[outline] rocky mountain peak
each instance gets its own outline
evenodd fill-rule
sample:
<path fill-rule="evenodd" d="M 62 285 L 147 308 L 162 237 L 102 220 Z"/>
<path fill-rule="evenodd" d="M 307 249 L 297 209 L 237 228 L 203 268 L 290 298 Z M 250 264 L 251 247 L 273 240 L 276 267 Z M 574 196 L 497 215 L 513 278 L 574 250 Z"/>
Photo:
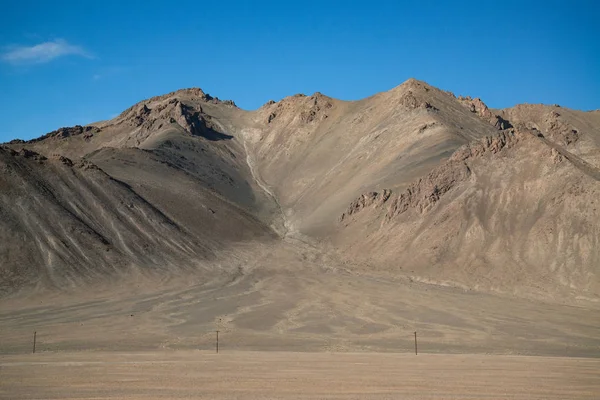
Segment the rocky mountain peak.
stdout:
<path fill-rule="evenodd" d="M 460 103 L 467 107 L 471 112 L 476 114 L 489 123 L 495 127 L 500 130 L 508 129 L 512 127 L 511 123 L 500 116 L 493 113 L 483 101 L 479 98 L 474 99 L 469 96 L 458 96 L 457 99 Z"/>
<path fill-rule="evenodd" d="M 323 120 L 328 118 L 328 110 L 333 107 L 333 99 L 316 91 L 313 95 L 309 96 L 302 94 L 297 94 L 283 99 L 279 102 L 269 101 L 260 109 L 266 114 L 265 121 L 268 124 L 272 124 L 275 120 L 279 121 L 297 118 L 305 124 Z"/>

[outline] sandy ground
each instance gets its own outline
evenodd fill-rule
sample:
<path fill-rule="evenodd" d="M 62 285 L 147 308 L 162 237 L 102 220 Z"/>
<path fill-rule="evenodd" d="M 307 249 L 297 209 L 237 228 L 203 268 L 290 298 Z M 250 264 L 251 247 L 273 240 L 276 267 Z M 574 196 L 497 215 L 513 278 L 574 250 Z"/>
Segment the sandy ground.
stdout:
<path fill-rule="evenodd" d="M 597 399 L 600 395 L 600 359 L 469 355 L 442 355 L 329 353 L 243 352 L 223 352 L 219 354 L 197 351 L 130 353 L 52 353 L 1 357 L 0 362 L 0 397 L 4 399 L 252 399 L 276 398 L 281 399 L 322 399 L 327 398 L 372 399 Z"/>
<path fill-rule="evenodd" d="M 600 357 L 600 309 L 593 304 L 578 306 L 543 302 L 412 282 L 380 279 L 374 276 L 352 274 L 336 268 L 337 264 L 320 254 L 265 250 L 255 265 L 240 259 L 240 272 L 230 275 L 220 274 L 188 282 L 157 283 L 155 287 L 144 285 L 115 285 L 80 293 L 45 295 L 3 299 L 0 303 L 0 354 L 26 354 L 31 351 L 32 337 L 36 330 L 39 351 L 113 351 L 208 350 L 213 348 L 215 330 L 220 330 L 223 348 L 229 350 L 305 352 L 350 352 L 403 353 L 413 351 L 413 331 L 418 331 L 421 352 L 445 354 L 457 353 L 576 357 Z M 122 282 L 140 282 L 127 278 Z"/>

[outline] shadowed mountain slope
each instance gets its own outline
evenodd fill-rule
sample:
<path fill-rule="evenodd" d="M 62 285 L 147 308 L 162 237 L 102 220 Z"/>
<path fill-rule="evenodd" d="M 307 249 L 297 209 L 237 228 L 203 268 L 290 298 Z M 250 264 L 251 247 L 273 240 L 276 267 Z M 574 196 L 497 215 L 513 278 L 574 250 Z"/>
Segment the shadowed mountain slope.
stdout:
<path fill-rule="evenodd" d="M 228 113 L 244 113 L 229 102 L 222 102 L 205 95 L 198 89 L 190 89 L 155 98 L 132 107 L 114 120 L 85 127 L 63 128 L 29 142 L 13 141 L 1 152 L 4 170 L 2 199 L 3 263 L 3 287 L 18 287 L 37 283 L 58 287 L 83 281 L 92 282 L 115 273 L 125 273 L 132 267 L 151 273 L 159 270 L 166 274 L 190 271 L 234 242 L 275 239 L 275 235 L 268 226 L 272 216 L 269 201 L 255 185 L 246 163 L 242 145 L 225 132 Z M 223 122 L 209 122 L 213 117 L 202 112 L 203 107 L 216 109 Z"/>
<path fill-rule="evenodd" d="M 0 199 L 2 222 L 0 229 L 0 239 L 2 243 L 0 281 L 4 290 L 37 284 L 62 288 L 81 281 L 92 282 L 124 273 L 135 267 L 149 270 L 192 269 L 195 263 L 213 256 L 210 246 L 186 235 L 186 230 L 141 197 L 128 185 L 113 178 L 87 160 L 74 162 L 62 156 L 47 158 L 31 151 L 16 152 L 10 149 L 0 149 L 1 186 Z"/>

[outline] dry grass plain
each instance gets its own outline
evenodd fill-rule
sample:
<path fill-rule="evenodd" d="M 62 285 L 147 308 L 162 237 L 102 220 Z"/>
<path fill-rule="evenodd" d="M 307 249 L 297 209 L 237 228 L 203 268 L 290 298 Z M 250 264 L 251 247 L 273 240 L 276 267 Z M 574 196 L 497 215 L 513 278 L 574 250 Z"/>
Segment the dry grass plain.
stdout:
<path fill-rule="evenodd" d="M 600 359 L 546 357 L 459 355 L 360 353 L 304 353 L 232 351 L 218 354 L 202 351 L 175 351 L 168 352 L 112 353 L 103 352 L 85 353 L 50 353 L 4 356 L 0 360 L 0 397 L 4 399 L 281 399 L 551 399 L 598 399 L 600 395 Z"/>

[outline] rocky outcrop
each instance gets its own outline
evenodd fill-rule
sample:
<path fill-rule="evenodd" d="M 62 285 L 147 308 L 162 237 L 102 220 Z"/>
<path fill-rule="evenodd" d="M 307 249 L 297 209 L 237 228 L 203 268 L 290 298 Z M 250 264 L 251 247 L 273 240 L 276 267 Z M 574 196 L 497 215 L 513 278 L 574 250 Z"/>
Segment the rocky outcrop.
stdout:
<path fill-rule="evenodd" d="M 41 141 L 47 139 L 63 139 L 75 136 L 83 135 L 84 140 L 88 140 L 94 136 L 94 134 L 98 133 L 102 130 L 95 126 L 90 125 L 86 126 L 76 125 L 73 127 L 63 127 L 56 130 L 48 133 L 38 138 L 33 139 L 28 141 L 23 141 L 19 140 L 15 141 L 11 141 L 11 144 L 28 143 L 33 143 Z"/>
<path fill-rule="evenodd" d="M 549 136 L 553 141 L 566 146 L 573 144 L 579 140 L 579 132 L 570 125 L 563 121 L 559 112 L 555 111 L 551 111 L 546 116 L 544 122 L 546 125 L 546 136 Z"/>
<path fill-rule="evenodd" d="M 384 220 L 386 222 L 412 208 L 421 213 L 427 212 L 434 205 L 448 192 L 459 183 L 468 179 L 471 174 L 471 170 L 467 163 L 469 159 L 482 157 L 487 154 L 495 155 L 504 149 L 511 148 L 521 141 L 532 136 L 523 132 L 511 129 L 462 146 L 453 153 L 449 159 L 426 176 L 417 180 L 411 184 L 395 198 L 391 198 L 391 191 L 385 189 L 383 193 L 373 192 L 365 193 L 355 200 L 339 218 L 340 222 L 370 206 L 377 207 L 388 204 Z M 554 162 L 560 162 L 560 155 L 551 154 Z"/>
<path fill-rule="evenodd" d="M 463 162 L 458 162 L 454 161 L 446 163 L 433 171 L 425 177 L 420 179 L 412 184 L 395 198 L 391 198 L 392 191 L 387 189 L 382 192 L 369 192 L 362 195 L 350 204 L 348 208 L 339 218 L 340 223 L 347 220 L 349 216 L 356 214 L 368 207 L 376 208 L 389 204 L 384 217 L 384 222 L 387 222 L 411 208 L 415 209 L 422 213 L 428 210 L 446 193 L 450 190 L 458 183 L 468 178 L 471 172 L 468 166 Z"/>
<path fill-rule="evenodd" d="M 179 102 L 175 105 L 173 114 L 176 122 L 189 133 L 194 136 L 200 136 L 210 140 L 216 140 L 231 139 L 232 136 L 220 132 L 216 130 L 217 126 L 211 122 L 212 118 L 208 115 L 203 114 L 201 110 L 197 111 L 193 108 L 182 103 Z"/>
<path fill-rule="evenodd" d="M 16 157 L 21 157 L 34 160 L 41 162 L 47 160 L 47 157 L 36 152 L 28 149 L 24 148 L 17 150 L 7 147 L 0 147 L 0 151 L 1 150 L 7 153 L 11 156 Z"/>
<path fill-rule="evenodd" d="M 90 170 L 94 171 L 98 171 L 102 173 L 104 175 L 108 176 L 102 169 L 95 164 L 87 160 L 82 159 L 77 162 L 74 166 L 75 167 L 82 170 L 86 171 Z"/>
<path fill-rule="evenodd" d="M 128 112 L 123 118 L 124 122 L 135 128 L 140 128 L 142 132 L 150 132 L 164 127 L 170 124 L 177 124 L 191 135 L 204 137 L 209 140 L 219 140 L 232 138 L 232 136 L 224 134 L 218 131 L 218 127 L 211 121 L 212 117 L 204 113 L 202 107 L 189 105 L 176 98 L 172 98 L 150 108 L 148 104 L 144 103 L 139 104 Z"/>
<path fill-rule="evenodd" d="M 508 129 L 512 127 L 511 123 L 500 116 L 493 113 L 491 111 L 483 101 L 479 98 L 474 99 L 469 96 L 464 97 L 460 95 L 457 99 L 472 112 L 478 115 L 483 119 L 495 127 L 500 130 Z"/>
<path fill-rule="evenodd" d="M 53 155 L 53 159 L 55 159 L 59 161 L 61 163 L 67 166 L 71 167 L 74 165 L 71 159 L 68 158 L 64 156 L 57 154 L 55 155 Z"/>
<path fill-rule="evenodd" d="M 367 207 L 377 207 L 381 206 L 390 198 L 392 191 L 388 189 L 385 189 L 381 192 L 369 192 L 362 195 L 350 204 L 347 210 L 340 216 L 339 221 L 342 222 L 350 216 L 358 212 Z"/>
<path fill-rule="evenodd" d="M 6 144 L 22 144 L 26 143 L 26 141 L 21 139 L 14 139 L 10 141 Z"/>
<path fill-rule="evenodd" d="M 49 158 L 41 154 L 26 148 L 22 148 L 18 150 L 13 149 L 9 147 L 0 147 L 0 151 L 13 157 L 20 157 L 31 160 L 36 161 L 40 164 L 46 164 L 46 162 L 55 161 L 68 167 L 80 169 L 85 171 L 88 170 L 100 171 L 104 175 L 109 176 L 99 167 L 90 161 L 84 159 L 80 159 L 75 162 L 69 158 L 59 154 L 53 154 Z"/>
<path fill-rule="evenodd" d="M 236 103 L 232 100 L 221 100 L 217 97 L 213 97 L 199 88 L 190 88 L 176 91 L 163 95 L 153 97 L 136 104 L 122 112 L 116 119 L 129 121 L 134 126 L 139 126 L 143 125 L 150 113 L 156 116 L 172 105 L 183 100 L 188 100 L 192 102 L 201 102 L 213 104 L 219 104 L 237 108 Z"/>
<path fill-rule="evenodd" d="M 400 97 L 399 101 L 401 105 L 408 109 L 423 109 L 429 111 L 438 111 L 438 109 L 430 103 L 415 96 L 411 90 L 409 90 Z"/>
<path fill-rule="evenodd" d="M 214 97 L 209 94 L 204 92 L 201 88 L 189 88 L 176 91 L 163 95 L 150 98 L 144 101 L 144 103 L 149 103 L 160 102 L 172 98 L 181 97 L 185 97 L 192 101 L 200 101 L 208 103 L 218 104 L 222 104 L 234 107 L 236 107 L 234 100 L 221 100 L 217 97 Z M 121 115 L 128 113 L 134 106 L 127 110 L 123 113 Z"/>
<path fill-rule="evenodd" d="M 312 104 L 309 109 L 302 110 L 300 114 L 301 120 L 305 123 L 309 123 L 314 121 L 318 119 L 325 119 L 329 116 L 324 112 L 332 107 L 332 103 L 325 98 L 321 93 L 318 92 L 308 98 Z"/>
<path fill-rule="evenodd" d="M 454 187 L 458 183 L 467 179 L 472 172 L 464 162 L 449 162 L 434 170 L 424 178 L 422 178 L 412 184 L 403 192 L 397 197 L 390 202 L 387 212 L 385 215 L 385 221 L 388 221 L 412 208 L 416 209 L 421 213 L 425 212 L 438 202 L 442 196 Z"/>
<path fill-rule="evenodd" d="M 557 164 L 561 163 L 564 159 L 564 157 L 559 151 L 554 148 L 552 148 L 551 151 L 551 159 L 553 164 Z"/>
<path fill-rule="evenodd" d="M 434 127 L 439 124 L 436 122 L 432 122 L 425 124 L 420 127 L 418 131 L 420 134 L 425 132 L 428 128 L 429 129 Z"/>
<path fill-rule="evenodd" d="M 151 111 L 147 106 L 146 104 L 142 104 L 137 110 L 135 110 L 133 115 L 131 119 L 130 120 L 131 124 L 135 127 L 138 127 L 143 125 L 148 122 L 148 118 L 146 118 L 150 115 Z"/>
<path fill-rule="evenodd" d="M 277 103 L 273 101 L 268 102 L 262 107 L 267 110 L 266 123 L 270 124 L 277 119 L 286 114 L 293 113 L 297 115 L 293 116 L 299 118 L 301 122 L 306 124 L 323 120 L 328 118 L 328 110 L 333 107 L 331 99 L 318 92 L 309 97 L 302 94 L 297 94 L 287 98 Z"/>
<path fill-rule="evenodd" d="M 513 129 L 498 133 L 498 135 L 488 136 L 480 140 L 463 145 L 453 153 L 449 160 L 450 162 L 463 161 L 469 158 L 480 157 L 487 153 L 495 154 L 505 148 L 511 148 L 524 137 L 524 133 L 518 130 Z"/>
<path fill-rule="evenodd" d="M 180 102 L 176 102 L 174 109 L 173 115 L 176 123 L 177 123 L 192 135 L 201 135 L 202 130 L 206 128 L 205 122 L 201 115 L 201 111 L 196 111 L 190 107 L 185 105 Z"/>

